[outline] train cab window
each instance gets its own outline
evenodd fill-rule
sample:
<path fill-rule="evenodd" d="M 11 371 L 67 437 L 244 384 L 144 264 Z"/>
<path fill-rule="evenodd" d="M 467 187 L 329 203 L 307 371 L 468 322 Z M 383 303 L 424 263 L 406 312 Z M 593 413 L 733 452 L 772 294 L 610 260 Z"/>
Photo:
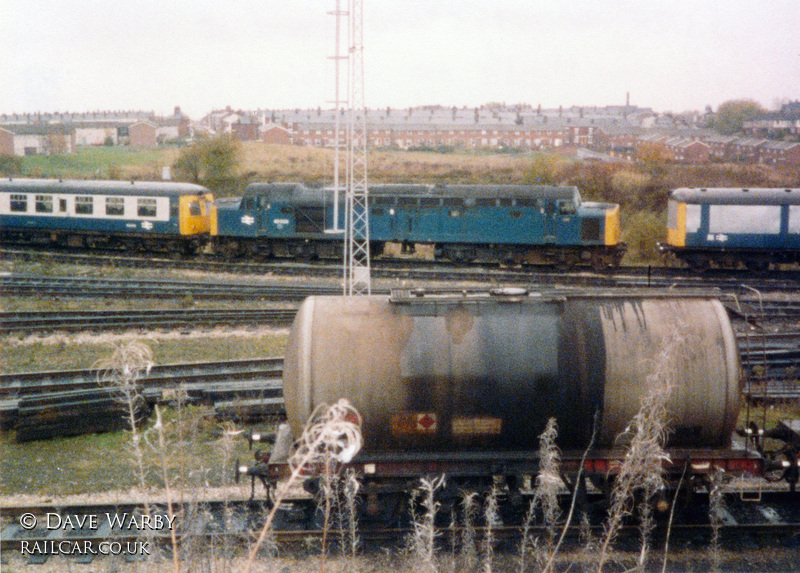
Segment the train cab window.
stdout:
<path fill-rule="evenodd" d="M 241 202 L 241 210 L 251 210 L 255 209 L 256 203 L 256 197 L 244 197 Z"/>
<path fill-rule="evenodd" d="M 106 197 L 106 215 L 111 216 L 124 216 L 124 199 L 121 197 Z"/>
<path fill-rule="evenodd" d="M 140 217 L 156 217 L 157 211 L 157 204 L 156 199 L 150 198 L 140 198 L 137 202 L 137 215 Z M 190 206 L 190 214 L 193 216 L 200 216 L 200 207 L 198 202 L 193 202 Z"/>
<path fill-rule="evenodd" d="M 191 202 L 189 208 L 189 212 L 190 216 L 194 217 L 198 217 L 202 215 L 202 210 L 200 202 Z M 140 216 L 155 216 L 155 208 L 154 206 L 153 215 L 142 215 L 141 212 L 141 204 L 139 208 Z"/>
<path fill-rule="evenodd" d="M 10 212 L 27 212 L 27 208 L 28 202 L 27 195 L 21 194 L 11 194 L 10 199 Z"/>
<path fill-rule="evenodd" d="M 270 205 L 270 197 L 268 196 L 260 196 L 256 199 L 258 199 L 258 208 L 264 210 L 269 209 Z"/>
<path fill-rule="evenodd" d="M 79 215 L 93 215 L 93 208 L 94 204 L 93 197 L 85 196 L 77 196 L 75 199 L 75 213 Z"/>
<path fill-rule="evenodd" d="M 558 211 L 559 215 L 566 216 L 574 215 L 576 213 L 576 209 L 575 205 L 571 202 L 558 202 Z"/>
<path fill-rule="evenodd" d="M 38 213 L 53 213 L 53 197 L 46 195 L 35 195 L 35 211 Z"/>

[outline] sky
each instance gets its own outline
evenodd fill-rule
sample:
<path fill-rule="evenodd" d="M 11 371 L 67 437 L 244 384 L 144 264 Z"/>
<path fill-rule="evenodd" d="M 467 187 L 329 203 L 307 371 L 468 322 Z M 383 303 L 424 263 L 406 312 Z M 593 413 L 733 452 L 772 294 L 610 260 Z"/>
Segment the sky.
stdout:
<path fill-rule="evenodd" d="M 629 93 L 631 104 L 664 112 L 702 110 L 732 99 L 752 99 L 769 109 L 800 98 L 800 0 L 422 0 L 364 0 L 364 100 L 367 108 L 400 108 L 423 105 L 476 106 L 491 102 L 553 107 L 623 105 Z M 77 112 L 104 110 L 145 110 L 168 116 L 177 105 L 194 120 L 226 105 L 238 109 L 332 108 L 335 85 L 333 57 L 335 46 L 334 0 L 0 0 L 0 113 Z"/>

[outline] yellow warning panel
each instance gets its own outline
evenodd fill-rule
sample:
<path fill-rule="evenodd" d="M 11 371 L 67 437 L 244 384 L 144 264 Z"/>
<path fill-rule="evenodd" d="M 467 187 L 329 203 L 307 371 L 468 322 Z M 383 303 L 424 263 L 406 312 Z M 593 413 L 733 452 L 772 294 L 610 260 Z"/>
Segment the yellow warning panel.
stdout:
<path fill-rule="evenodd" d="M 474 436 L 499 435 L 502 430 L 502 419 L 493 417 L 455 417 L 452 421 L 452 432 L 453 436 Z"/>

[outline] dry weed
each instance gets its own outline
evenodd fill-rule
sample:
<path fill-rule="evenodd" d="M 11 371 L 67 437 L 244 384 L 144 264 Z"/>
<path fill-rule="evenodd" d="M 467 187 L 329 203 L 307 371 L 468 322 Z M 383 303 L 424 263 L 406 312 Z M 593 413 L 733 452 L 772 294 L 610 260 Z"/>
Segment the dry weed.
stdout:
<path fill-rule="evenodd" d="M 406 553 L 411 561 L 411 566 L 416 570 L 434 573 L 438 570 L 435 562 L 436 548 L 436 539 L 440 534 L 436 531 L 435 521 L 440 505 L 435 499 L 436 491 L 445 485 L 445 475 L 433 478 L 420 478 L 420 486 L 413 493 L 409 501 L 412 524 L 412 531 L 406 539 Z M 419 503 L 424 511 L 420 515 L 417 508 L 418 498 L 422 498 Z"/>
<path fill-rule="evenodd" d="M 674 369 L 675 357 L 685 349 L 688 340 L 679 333 L 686 331 L 678 323 L 668 341 L 654 359 L 652 369 L 646 380 L 647 393 L 643 399 L 640 409 L 621 437 L 630 439 L 624 460 L 615 479 L 608 519 L 605 525 L 600 551 L 598 571 L 602 570 L 611 557 L 612 548 L 623 521 L 634 514 L 637 508 L 640 527 L 641 548 L 637 565 L 640 571 L 644 569 L 649 551 L 649 537 L 655 525 L 651 501 L 655 495 L 665 488 L 664 465 L 670 459 L 664 448 L 668 431 L 667 402 L 676 383 Z"/>
<path fill-rule="evenodd" d="M 282 501 L 288 494 L 290 490 L 300 479 L 301 474 L 310 465 L 330 463 L 331 460 L 342 463 L 349 463 L 362 446 L 361 417 L 357 410 L 346 400 L 342 399 L 330 407 L 326 404 L 319 405 L 311 415 L 302 434 L 296 444 L 295 451 L 289 460 L 291 474 L 277 489 L 273 506 L 256 540 L 250 549 L 247 561 L 242 569 L 246 573 L 251 571 L 254 561 L 267 537 L 273 521 Z"/>

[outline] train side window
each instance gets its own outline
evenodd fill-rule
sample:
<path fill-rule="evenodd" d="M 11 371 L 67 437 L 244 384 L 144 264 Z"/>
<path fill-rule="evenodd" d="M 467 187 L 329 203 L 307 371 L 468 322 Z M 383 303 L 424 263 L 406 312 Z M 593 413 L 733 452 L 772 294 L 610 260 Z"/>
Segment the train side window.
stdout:
<path fill-rule="evenodd" d="M 570 202 L 558 202 L 558 211 L 559 215 L 567 216 L 576 214 L 576 208 L 574 204 Z"/>
<path fill-rule="evenodd" d="M 442 205 L 446 207 L 461 207 L 465 204 L 462 198 L 457 198 L 449 197 L 442 199 Z"/>
<path fill-rule="evenodd" d="M 438 207 L 440 204 L 440 198 L 432 198 L 424 197 L 420 199 L 420 207 Z"/>
<path fill-rule="evenodd" d="M 46 195 L 35 195 L 35 211 L 38 213 L 53 213 L 53 197 Z"/>
<path fill-rule="evenodd" d="M 111 216 L 124 216 L 124 199 L 121 197 L 106 197 L 106 215 Z"/>
<path fill-rule="evenodd" d="M 478 207 L 492 207 L 496 206 L 497 200 L 492 198 L 493 199 L 485 198 L 475 198 L 475 205 Z"/>
<path fill-rule="evenodd" d="M 509 207 L 513 206 L 513 199 L 507 198 L 502 198 L 498 200 L 498 202 L 499 206 L 504 207 Z"/>
<path fill-rule="evenodd" d="M 137 215 L 140 217 L 156 217 L 157 211 L 157 203 L 155 199 L 151 198 L 140 198 L 137 202 Z M 193 216 L 199 216 L 200 212 L 199 203 L 193 202 L 190 206 L 190 214 Z"/>
<path fill-rule="evenodd" d="M 418 204 L 417 197 L 399 197 L 398 200 L 398 205 L 401 206 L 415 206 Z"/>
<path fill-rule="evenodd" d="M 536 206 L 537 202 L 535 199 L 529 198 L 518 198 L 514 201 L 516 202 L 516 206 L 521 207 L 525 206 L 526 207 Z"/>
<path fill-rule="evenodd" d="M 385 215 L 385 208 L 373 207 L 371 210 L 371 214 L 374 216 L 381 216 Z"/>
<path fill-rule="evenodd" d="M 27 195 L 21 194 L 11 194 L 10 199 L 10 212 L 27 212 L 28 200 Z"/>
<path fill-rule="evenodd" d="M 198 217 L 202 215 L 202 210 L 201 205 L 199 201 L 190 203 L 190 209 L 189 207 L 190 216 L 194 217 Z M 155 209 L 154 214 L 149 216 L 155 216 Z M 146 215 L 140 215 L 141 216 L 148 216 Z"/>
<path fill-rule="evenodd" d="M 75 213 L 81 215 L 92 215 L 94 202 L 93 201 L 93 197 L 87 196 L 77 196 L 75 200 Z"/>

